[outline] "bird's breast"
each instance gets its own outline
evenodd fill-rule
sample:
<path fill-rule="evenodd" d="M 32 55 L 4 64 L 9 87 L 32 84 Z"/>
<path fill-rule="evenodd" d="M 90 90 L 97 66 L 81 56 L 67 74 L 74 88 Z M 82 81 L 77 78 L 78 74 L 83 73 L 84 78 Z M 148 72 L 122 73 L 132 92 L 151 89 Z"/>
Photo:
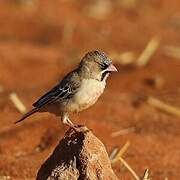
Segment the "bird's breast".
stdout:
<path fill-rule="evenodd" d="M 71 104 L 70 104 L 72 112 L 73 111 L 74 111 L 78 112 L 83 110 L 91 106 L 96 102 L 99 97 L 103 92 L 106 84 L 105 81 L 100 81 L 93 79 L 84 79 L 82 82 L 81 86 L 76 94 L 72 100 Z"/>

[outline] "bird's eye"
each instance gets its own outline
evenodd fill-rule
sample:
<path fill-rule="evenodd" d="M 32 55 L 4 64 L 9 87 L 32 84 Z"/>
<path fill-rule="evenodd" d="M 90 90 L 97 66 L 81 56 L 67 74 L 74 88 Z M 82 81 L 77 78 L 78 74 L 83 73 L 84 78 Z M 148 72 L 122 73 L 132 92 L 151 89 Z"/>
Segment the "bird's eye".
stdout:
<path fill-rule="evenodd" d="M 102 64 L 100 64 L 101 71 L 102 70 L 103 70 L 107 69 L 108 65 L 104 63 Z"/>

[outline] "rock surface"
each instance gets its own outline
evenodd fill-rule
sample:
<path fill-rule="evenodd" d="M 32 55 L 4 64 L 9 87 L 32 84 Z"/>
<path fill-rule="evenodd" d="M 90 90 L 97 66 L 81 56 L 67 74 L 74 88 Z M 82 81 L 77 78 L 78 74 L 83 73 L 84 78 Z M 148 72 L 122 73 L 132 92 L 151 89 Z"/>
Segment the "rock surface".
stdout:
<path fill-rule="evenodd" d="M 37 180 L 47 180 L 45 179 L 52 180 L 118 180 L 112 169 L 110 161 L 104 145 L 97 137 L 93 135 L 93 133 L 86 128 L 81 126 L 76 129 L 70 128 L 66 133 L 63 139 L 59 143 L 52 154 L 44 163 L 39 170 L 37 176 Z"/>

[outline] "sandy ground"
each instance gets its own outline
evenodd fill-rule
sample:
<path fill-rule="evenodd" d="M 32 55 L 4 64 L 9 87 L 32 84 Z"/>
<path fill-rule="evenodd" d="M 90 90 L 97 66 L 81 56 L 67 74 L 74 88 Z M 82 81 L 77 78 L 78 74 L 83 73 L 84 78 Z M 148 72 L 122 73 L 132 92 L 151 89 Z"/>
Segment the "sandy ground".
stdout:
<path fill-rule="evenodd" d="M 180 2 L 176 0 L 153 0 L 149 1 L 137 0 L 131 6 L 114 1 L 105 1 L 104 10 L 97 5 L 92 1 L 55 0 L 51 2 L 46 0 L 23 1 L 1 0 L 0 5 L 0 84 L 4 89 L 0 93 L 0 180 L 5 176 L 9 176 L 13 179 L 34 179 L 40 166 L 53 150 L 58 141 L 63 135 L 66 129 L 56 117 L 47 113 L 35 115 L 25 122 L 17 125 L 13 124 L 21 115 L 9 99 L 9 95 L 12 91 L 16 92 L 28 109 L 37 98 L 50 88 L 78 63 L 81 56 L 86 52 L 93 49 L 101 49 L 109 54 L 130 51 L 134 52 L 137 56 L 142 52 L 148 42 L 153 36 L 157 36 L 161 39 L 159 47 L 147 66 L 140 68 L 126 68 L 115 61 L 119 71 L 110 77 L 104 94 L 94 106 L 78 115 L 73 115 L 72 120 L 77 124 L 84 124 L 91 129 L 106 146 L 109 154 L 114 147 L 122 147 L 128 140 L 131 144 L 123 157 L 139 176 L 143 176 L 144 169 L 149 168 L 152 179 L 161 180 L 167 177 L 171 180 L 180 179 L 180 122 L 179 118 L 161 111 L 142 101 L 137 104 L 137 98 L 148 94 L 175 106 L 180 106 L 180 61 L 165 54 L 164 47 L 171 45 L 178 46 L 180 42 L 180 13 Z M 120 179 L 132 179 L 131 173 L 121 164 L 117 163 L 113 168 Z M 111 137 L 111 133 L 127 128 L 133 128 L 135 131 L 115 137 Z M 163 81 L 160 87 L 154 87 L 148 80 L 159 76 Z"/>

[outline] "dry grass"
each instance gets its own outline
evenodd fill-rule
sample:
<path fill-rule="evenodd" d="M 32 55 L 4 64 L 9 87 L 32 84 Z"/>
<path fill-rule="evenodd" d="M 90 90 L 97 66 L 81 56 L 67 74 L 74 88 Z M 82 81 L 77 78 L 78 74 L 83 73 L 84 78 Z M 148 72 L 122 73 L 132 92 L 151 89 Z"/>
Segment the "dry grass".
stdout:
<path fill-rule="evenodd" d="M 160 41 L 158 37 L 153 37 L 148 43 L 142 53 L 141 53 L 138 58 L 137 56 L 134 52 L 130 51 L 128 51 L 120 53 L 114 52 L 110 53 L 110 57 L 112 58 L 115 63 L 125 66 L 129 65 L 133 65 L 135 67 L 143 67 L 147 65 L 150 61 L 157 50 L 160 44 Z"/>
<path fill-rule="evenodd" d="M 180 59 L 180 47 L 174 46 L 165 46 L 163 50 L 163 51 L 165 55 L 171 57 L 171 58 Z"/>
<path fill-rule="evenodd" d="M 128 65 L 135 64 L 136 57 L 134 53 L 135 52 L 130 51 L 126 51 L 126 52 L 119 53 L 113 52 L 110 54 L 111 59 L 113 59 L 113 63 L 114 61 L 117 65 L 118 64 L 125 66 Z"/>
<path fill-rule="evenodd" d="M 119 151 L 114 158 L 115 159 L 112 159 L 111 163 L 113 164 L 119 161 L 119 158 L 123 156 L 123 155 L 127 150 L 130 145 L 130 143 L 128 140 L 125 144 Z"/>
<path fill-rule="evenodd" d="M 144 50 L 141 54 L 137 60 L 136 65 L 139 67 L 146 66 L 144 65 L 148 64 L 151 58 L 154 54 L 158 48 L 160 44 L 160 41 L 158 37 L 153 37 L 148 43 Z"/>
<path fill-rule="evenodd" d="M 110 0 L 98 0 L 94 1 L 85 8 L 84 12 L 89 16 L 95 18 L 95 19 L 100 20 L 107 18 L 107 17 L 112 11 L 113 10 L 112 3 Z"/>
<path fill-rule="evenodd" d="M 152 97 L 148 97 L 147 100 L 148 104 L 150 104 L 150 105 L 163 111 L 164 112 L 174 115 L 178 117 L 180 117 L 180 108 L 175 107 L 171 105 L 165 103 L 156 98 Z"/>
<path fill-rule="evenodd" d="M 22 102 L 18 96 L 15 92 L 12 92 L 9 96 L 9 98 L 12 102 L 19 112 L 23 114 L 27 112 L 27 110 L 25 106 Z"/>
<path fill-rule="evenodd" d="M 120 162 L 125 166 L 132 175 L 134 178 L 134 179 L 139 180 L 141 179 L 139 177 L 135 172 L 128 164 L 123 158 L 119 157 Z"/>
<path fill-rule="evenodd" d="M 131 127 L 129 128 L 123 129 L 112 133 L 111 136 L 111 137 L 115 137 L 127 134 L 131 133 L 135 131 L 135 127 Z"/>
<path fill-rule="evenodd" d="M 143 176 L 142 180 L 150 180 L 149 173 L 149 169 L 146 169 Z"/>
<path fill-rule="evenodd" d="M 138 176 L 131 166 L 126 162 L 124 158 L 121 157 L 125 154 L 125 153 L 130 145 L 130 143 L 128 140 L 123 147 L 119 150 L 117 147 L 113 149 L 113 150 L 110 156 L 111 163 L 114 164 L 118 162 L 119 161 L 124 165 L 131 174 L 135 180 L 150 180 L 149 173 L 149 169 L 146 169 L 142 178 L 139 177 L 141 176 Z"/>

